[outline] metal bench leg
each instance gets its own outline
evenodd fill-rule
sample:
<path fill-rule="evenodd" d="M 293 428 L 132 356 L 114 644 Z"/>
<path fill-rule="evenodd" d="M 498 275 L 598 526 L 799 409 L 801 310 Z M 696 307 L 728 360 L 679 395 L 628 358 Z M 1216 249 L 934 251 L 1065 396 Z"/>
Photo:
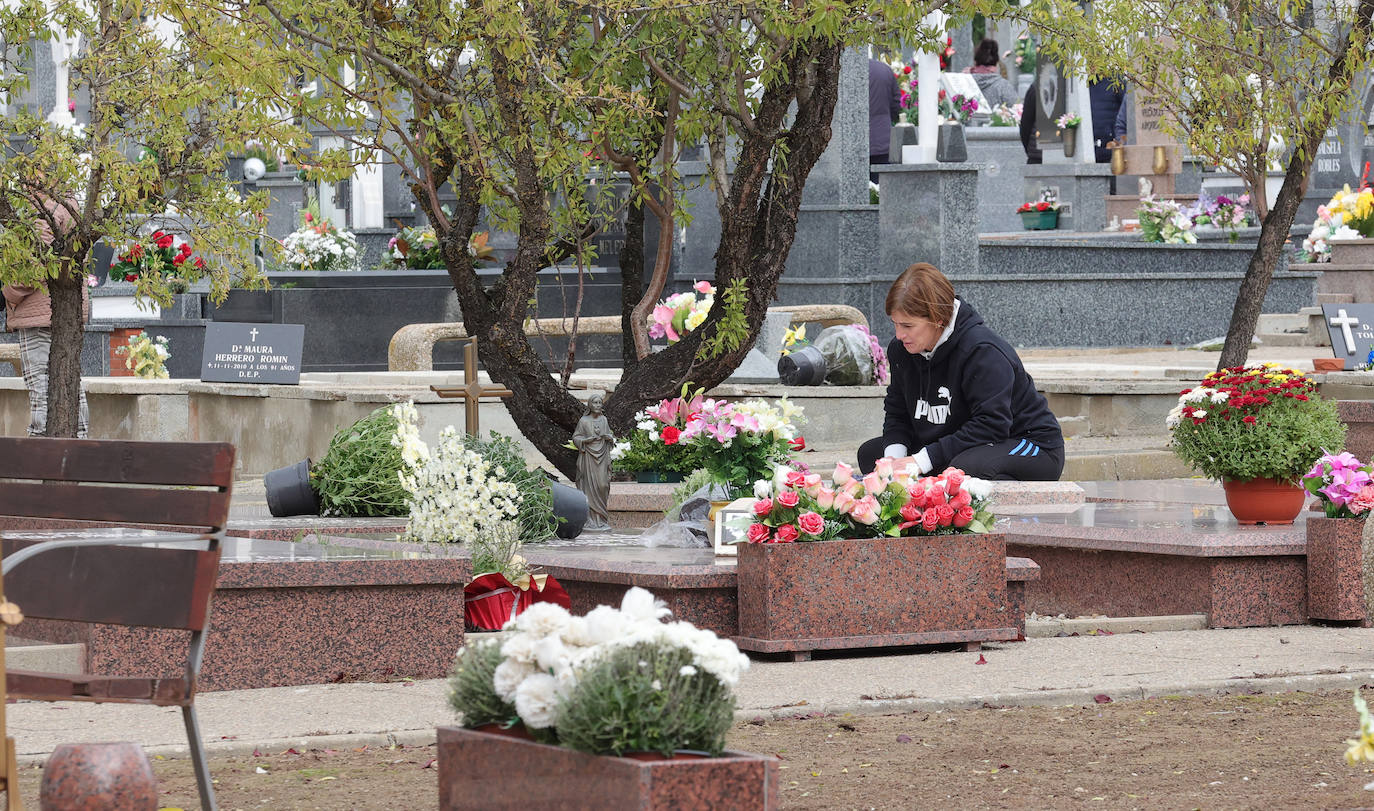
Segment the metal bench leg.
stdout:
<path fill-rule="evenodd" d="M 22 805 L 19 788 L 19 777 L 17 767 L 16 749 L 13 737 L 8 737 L 3 740 L 4 755 L 6 762 L 7 773 L 6 784 L 6 811 L 21 811 Z"/>
<path fill-rule="evenodd" d="M 197 781 L 203 811 L 217 811 L 214 793 L 196 713 L 193 705 L 183 706 L 183 714 L 188 737 L 190 752 Z"/>

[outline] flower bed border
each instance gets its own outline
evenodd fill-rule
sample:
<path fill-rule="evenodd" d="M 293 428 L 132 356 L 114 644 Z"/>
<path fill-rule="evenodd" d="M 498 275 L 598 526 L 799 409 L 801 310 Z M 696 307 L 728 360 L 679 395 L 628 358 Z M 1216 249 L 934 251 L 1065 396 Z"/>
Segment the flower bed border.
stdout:
<path fill-rule="evenodd" d="M 641 760 L 624 757 L 592 755 L 499 732 L 488 732 L 448 726 L 437 729 L 439 809 L 470 808 L 483 803 L 496 807 L 507 801 L 524 808 L 598 809 L 701 808 L 770 809 L 780 807 L 778 761 L 772 757 L 727 750 L 722 757 Z"/>
<path fill-rule="evenodd" d="M 972 650 L 987 641 L 1011 641 L 1021 636 L 1008 612 L 1005 534 L 997 533 L 840 540 L 787 544 L 744 544 L 740 550 L 738 569 L 739 636 L 734 639 L 740 649 L 768 653 L 789 652 L 804 660 L 814 650 L 962 643 Z"/>

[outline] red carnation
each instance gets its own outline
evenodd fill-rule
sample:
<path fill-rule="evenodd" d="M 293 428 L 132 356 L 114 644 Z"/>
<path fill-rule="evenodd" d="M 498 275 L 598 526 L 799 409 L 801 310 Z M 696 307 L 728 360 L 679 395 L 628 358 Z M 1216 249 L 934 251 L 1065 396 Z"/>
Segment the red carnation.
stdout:
<path fill-rule="evenodd" d="M 669 445 L 678 444 L 680 437 L 680 431 L 677 427 L 671 426 L 666 426 L 661 433 L 662 438 L 665 445 Z"/>
<path fill-rule="evenodd" d="M 909 75 L 912 71 L 911 67 L 908 65 L 909 66 L 904 66 L 903 71 L 903 73 Z"/>

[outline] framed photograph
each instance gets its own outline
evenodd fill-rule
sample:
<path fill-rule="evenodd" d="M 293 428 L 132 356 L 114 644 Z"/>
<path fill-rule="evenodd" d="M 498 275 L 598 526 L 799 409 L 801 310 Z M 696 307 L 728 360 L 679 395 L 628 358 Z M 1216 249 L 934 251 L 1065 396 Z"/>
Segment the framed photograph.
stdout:
<path fill-rule="evenodd" d="M 753 521 L 753 509 L 756 499 L 751 497 L 736 499 L 718 510 L 714 518 L 713 529 L 715 556 L 736 556 L 738 552 L 736 544 L 744 542 L 748 527 Z"/>

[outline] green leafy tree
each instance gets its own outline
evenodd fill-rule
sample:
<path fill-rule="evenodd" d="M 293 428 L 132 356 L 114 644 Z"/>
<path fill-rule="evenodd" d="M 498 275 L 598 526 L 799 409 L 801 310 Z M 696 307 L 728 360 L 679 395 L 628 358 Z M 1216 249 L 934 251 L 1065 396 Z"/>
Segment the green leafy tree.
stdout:
<path fill-rule="evenodd" d="M 1262 221 L 1261 233 L 1238 291 L 1218 369 L 1244 365 L 1264 299 L 1303 196 L 1318 147 L 1332 121 L 1349 106 L 1353 79 L 1374 60 L 1371 32 L 1374 0 L 1120 0 L 1083 4 L 1075 0 L 1034 0 L 1020 11 L 1040 35 L 1041 49 L 1093 77 L 1122 77 L 1166 111 L 1165 130 L 1185 142 L 1192 153 L 1241 177 Z M 1271 208 L 1266 204 L 1265 175 L 1274 164 L 1284 168 L 1284 180 Z"/>
<path fill-rule="evenodd" d="M 526 437 L 565 473 L 574 470 L 575 454 L 564 446 L 583 410 L 560 381 L 551 376 L 524 331 L 540 269 L 558 261 L 585 266 L 595 258 L 590 239 L 609 218 L 623 212 L 629 225 L 621 259 L 624 375 L 605 407 L 616 430 L 627 433 L 634 413 L 648 403 L 677 393 L 685 381 L 714 386 L 739 365 L 758 331 L 787 259 L 808 174 L 828 144 L 843 50 L 899 33 L 914 42 L 922 15 L 945 4 L 940 0 L 792 4 L 774 0 L 737 4 L 667 0 L 606 0 L 586 5 L 550 0 L 426 0 L 347 3 L 330 0 L 241 0 L 226 7 L 197 6 L 197 36 L 236 31 L 246 43 L 267 42 L 277 74 L 317 79 L 321 92 L 299 100 L 299 114 L 372 154 L 385 153 L 400 169 L 416 202 L 433 224 L 469 333 L 480 338 L 484 363 L 492 377 L 516 393 L 506 404 Z M 678 167 L 684 146 L 706 144 L 721 225 L 714 280 L 723 291 L 704 324 L 662 353 L 649 353 L 646 318 L 667 282 L 674 232 L 690 220 Z M 468 244 L 482 219 L 518 236 L 501 277 L 488 284 L 477 276 Z M 627 200 L 616 199 L 605 182 L 589 194 L 587 178 L 623 178 L 631 188 Z M 642 257 L 645 225 L 659 230 L 658 253 L 647 268 Z"/>
<path fill-rule="evenodd" d="M 251 139 L 298 146 L 300 136 L 278 112 L 248 95 L 225 92 L 244 85 L 257 66 L 239 61 L 211 60 L 177 33 L 175 7 L 157 0 L 98 0 L 91 4 L 26 0 L 0 8 L 0 36 L 10 46 L 0 57 L 0 91 L 10 108 L 0 122 L 0 282 L 45 286 L 53 302 L 48 435 L 72 437 L 76 434 L 82 336 L 82 299 L 90 249 L 100 239 L 116 246 L 135 237 L 151 218 L 169 215 L 209 261 L 205 270 L 185 264 L 177 272 L 188 279 L 208 272 L 216 295 L 222 299 L 232 272 L 251 280 L 254 274 L 248 244 L 266 197 L 240 199 L 224 176 L 225 155 Z M 49 56 L 39 44 L 56 40 L 77 45 L 70 60 L 72 88 L 88 91 L 90 120 L 83 126 L 56 126 L 48 121 L 52 98 L 23 103 L 37 64 Z M 138 293 L 169 304 L 167 277 L 153 272 L 138 280 Z"/>

